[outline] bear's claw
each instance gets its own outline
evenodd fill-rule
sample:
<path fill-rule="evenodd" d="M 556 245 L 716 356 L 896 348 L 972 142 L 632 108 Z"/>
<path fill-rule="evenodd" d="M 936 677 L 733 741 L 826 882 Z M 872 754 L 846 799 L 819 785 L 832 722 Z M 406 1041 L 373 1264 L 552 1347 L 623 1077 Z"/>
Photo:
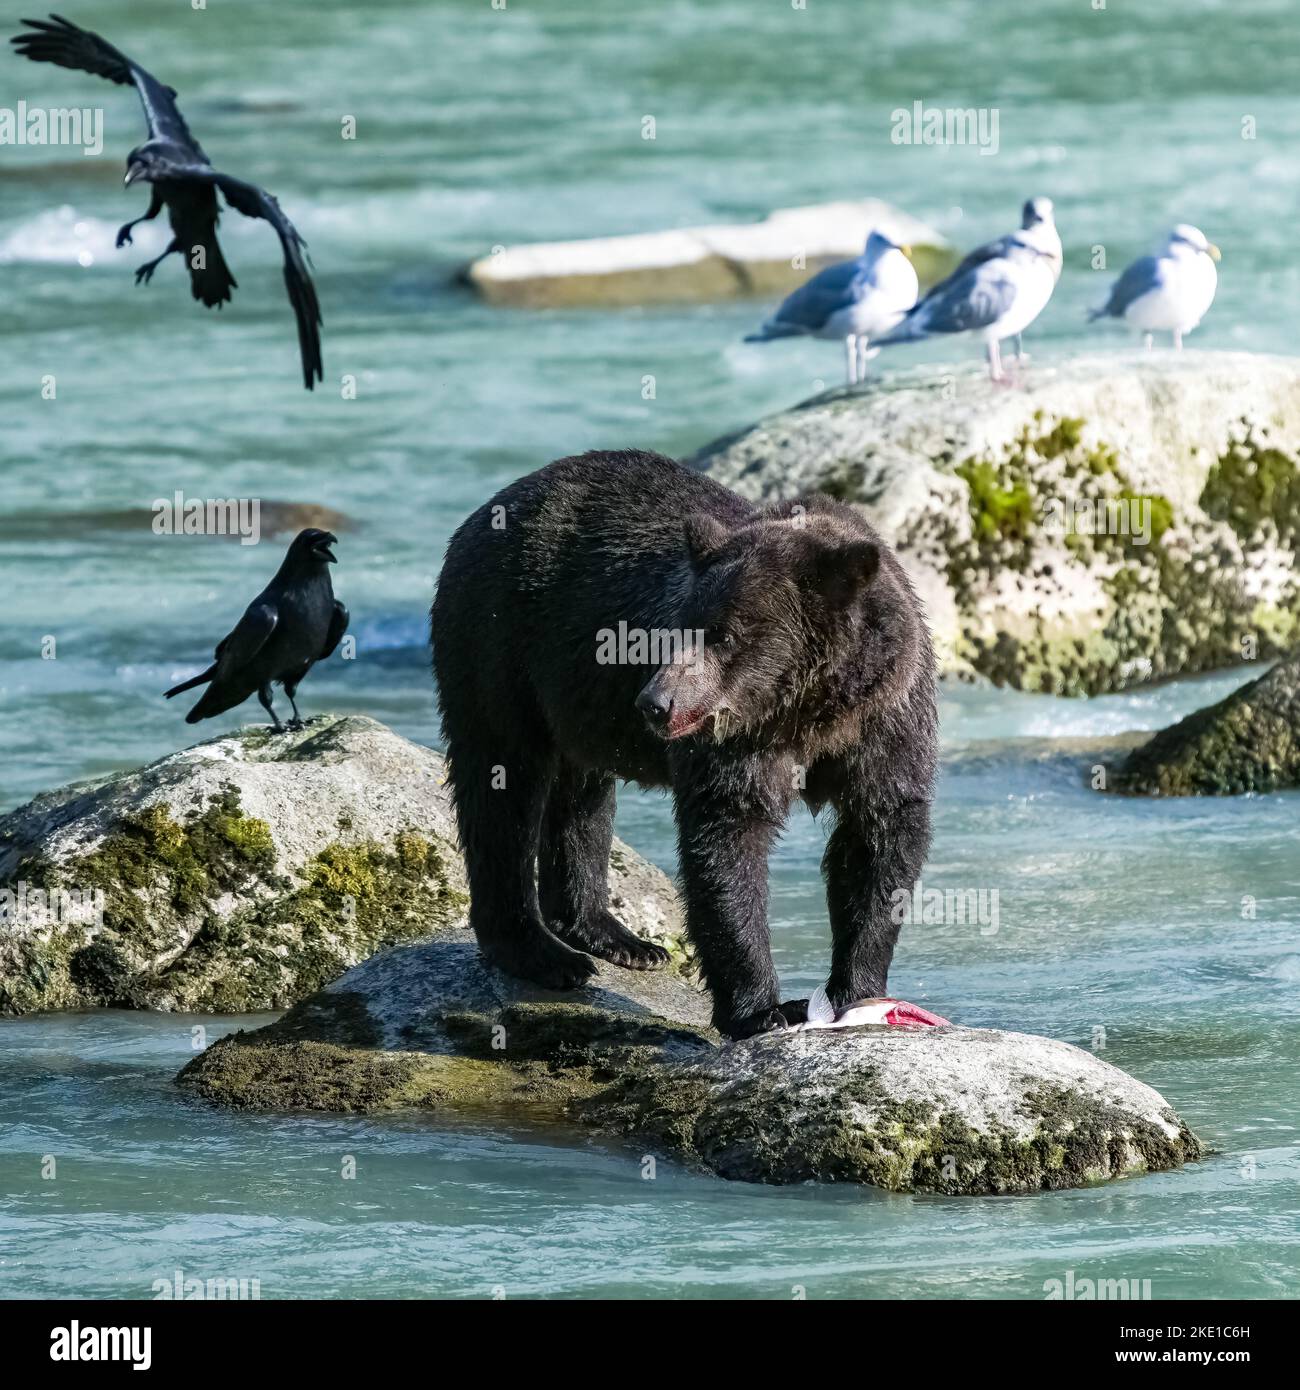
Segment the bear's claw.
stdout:
<path fill-rule="evenodd" d="M 551 923 L 551 929 L 558 938 L 570 946 L 625 968 L 636 970 L 652 970 L 664 968 L 671 961 L 668 951 L 656 944 L 639 938 L 608 912 L 601 912 L 593 919 L 570 926 L 560 923 Z"/>

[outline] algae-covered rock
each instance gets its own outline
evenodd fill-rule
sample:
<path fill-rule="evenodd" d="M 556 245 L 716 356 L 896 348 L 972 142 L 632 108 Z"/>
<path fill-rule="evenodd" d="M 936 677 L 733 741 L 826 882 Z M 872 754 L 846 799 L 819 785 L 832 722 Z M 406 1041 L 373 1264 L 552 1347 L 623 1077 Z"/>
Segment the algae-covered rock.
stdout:
<path fill-rule="evenodd" d="M 1240 353 L 1186 353 L 1112 354 L 1023 370 L 1020 390 L 993 386 L 975 365 L 929 367 L 877 378 L 860 387 L 831 391 L 707 447 L 693 462 L 747 497 L 765 501 L 816 489 L 857 504 L 897 548 L 925 601 L 944 668 L 1028 690 L 1077 695 L 1117 690 L 1151 679 L 1236 665 L 1246 648 L 1265 658 L 1283 653 L 1300 633 L 1300 363 Z"/>
<path fill-rule="evenodd" d="M 727 1178 L 776 1183 L 828 1179 L 899 1189 L 988 1194 L 1073 1186 L 1133 1172 L 1172 1167 L 1199 1154 L 1199 1143 L 1156 1092 L 1088 1053 L 1048 1039 L 962 1028 L 914 1031 L 891 1028 L 786 1032 L 724 1045 L 708 1026 L 708 1000 L 680 967 L 659 973 L 625 971 L 603 963 L 592 986 L 570 994 L 549 994 L 486 967 L 463 931 L 377 954 L 267 1028 L 223 1038 L 185 1067 L 177 1081 L 193 1094 L 235 1109 L 379 1111 L 411 1106 L 462 1114 L 492 1111 L 522 1122 L 583 1125 Z"/>
<path fill-rule="evenodd" d="M 1128 1174 L 1170 1168 L 1200 1156 L 1201 1144 L 1158 1093 L 1098 1058 L 1063 1042 L 1020 1034 L 967 1028 L 915 1029 L 866 1027 L 772 1034 L 729 1045 L 706 1060 L 649 1069 L 579 1104 L 579 1114 L 591 1124 L 658 1140 L 665 1148 L 724 1177 L 762 1182 L 849 1181 L 905 1192 L 920 1190 L 958 1194 L 1017 1193 L 1085 1185 Z"/>
<path fill-rule="evenodd" d="M 1292 657 L 1212 706 L 1197 711 L 1160 732 L 1131 753 L 1108 780 L 1107 789 L 1134 794 L 1172 796 L 1259 793 L 1300 788 L 1300 657 Z"/>
<path fill-rule="evenodd" d="M 385 1110 L 413 1105 L 453 1109 L 524 1106 L 551 1113 L 619 1078 L 639 1074 L 648 1064 L 705 1055 L 718 1041 L 709 1027 L 709 1004 L 680 951 L 665 971 L 629 971 L 601 961 L 592 983 L 578 993 L 553 993 L 514 979 L 483 963 L 469 931 L 458 927 L 434 940 L 381 951 L 268 1027 L 224 1037 L 191 1062 L 177 1078 L 182 1085 L 209 1100 L 237 1109 Z M 646 923 L 624 912 L 623 920 L 647 936 Z"/>
<path fill-rule="evenodd" d="M 212 739 L 140 769 L 47 793 L 0 819 L 0 1014 L 99 1006 L 240 1012 L 286 1007 L 316 991 L 383 946 L 436 935 L 463 921 L 467 900 L 442 758 L 370 719 L 320 717 L 300 731 L 276 735 L 263 725 Z M 616 845 L 611 866 L 611 901 L 633 930 L 677 941 L 680 913 L 668 879 L 624 846 Z"/>

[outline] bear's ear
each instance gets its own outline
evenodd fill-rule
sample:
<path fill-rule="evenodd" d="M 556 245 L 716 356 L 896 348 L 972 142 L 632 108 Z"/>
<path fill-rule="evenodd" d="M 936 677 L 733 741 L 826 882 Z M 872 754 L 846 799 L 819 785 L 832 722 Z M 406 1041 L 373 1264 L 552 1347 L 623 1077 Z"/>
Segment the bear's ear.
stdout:
<path fill-rule="evenodd" d="M 697 513 L 687 518 L 683 525 L 683 536 L 692 567 L 698 573 L 707 566 L 714 553 L 724 545 L 729 534 L 725 526 L 714 517 L 706 513 Z"/>
<path fill-rule="evenodd" d="M 873 580 L 879 569 L 880 553 L 877 544 L 867 540 L 857 540 L 842 545 L 825 547 L 819 551 L 815 569 L 815 583 L 818 590 L 832 607 L 844 607 L 854 602 Z"/>

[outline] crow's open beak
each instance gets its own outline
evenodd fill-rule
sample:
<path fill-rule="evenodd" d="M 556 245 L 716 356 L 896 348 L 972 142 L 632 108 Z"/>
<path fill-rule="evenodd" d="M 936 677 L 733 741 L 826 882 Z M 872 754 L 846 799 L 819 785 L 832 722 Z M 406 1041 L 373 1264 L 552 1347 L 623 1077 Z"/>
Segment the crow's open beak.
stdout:
<path fill-rule="evenodd" d="M 127 172 L 124 178 L 124 185 L 129 186 L 143 176 L 146 172 L 146 167 L 141 161 L 133 161 L 128 167 Z"/>
<path fill-rule="evenodd" d="M 313 548 L 317 555 L 331 563 L 337 563 L 337 557 L 330 546 L 337 543 L 337 537 L 331 533 L 322 538 Z"/>
<path fill-rule="evenodd" d="M 1208 253 L 1213 260 L 1217 262 L 1221 260 L 1221 251 L 1215 244 L 1209 243 L 1207 247 Z"/>

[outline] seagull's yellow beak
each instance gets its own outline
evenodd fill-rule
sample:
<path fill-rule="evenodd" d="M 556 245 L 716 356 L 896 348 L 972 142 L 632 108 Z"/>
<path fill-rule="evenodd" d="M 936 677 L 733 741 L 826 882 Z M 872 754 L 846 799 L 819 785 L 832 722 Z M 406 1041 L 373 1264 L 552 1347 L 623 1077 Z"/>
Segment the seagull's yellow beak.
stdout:
<path fill-rule="evenodd" d="M 913 260 L 913 247 L 909 244 L 905 245 L 899 245 L 897 249 L 910 261 Z"/>
<path fill-rule="evenodd" d="M 1221 251 L 1215 244 L 1209 243 L 1207 247 L 1208 253 L 1213 260 L 1217 262 L 1221 260 Z"/>

